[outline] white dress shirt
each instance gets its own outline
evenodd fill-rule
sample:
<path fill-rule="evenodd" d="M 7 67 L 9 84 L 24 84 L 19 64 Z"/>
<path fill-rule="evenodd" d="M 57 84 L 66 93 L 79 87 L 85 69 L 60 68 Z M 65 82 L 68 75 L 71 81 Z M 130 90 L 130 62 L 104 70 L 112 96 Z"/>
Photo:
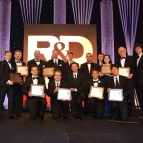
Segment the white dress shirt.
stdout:
<path fill-rule="evenodd" d="M 38 59 L 35 59 L 36 64 L 39 65 L 40 63 L 40 59 L 36 60 Z"/>
<path fill-rule="evenodd" d="M 116 77 L 117 79 L 119 84 L 119 75 L 117 76 L 113 76 L 115 85 L 116 85 Z"/>
<path fill-rule="evenodd" d="M 55 87 L 57 87 L 57 83 L 59 87 L 60 85 L 60 81 L 56 82 L 58 81 L 55 81 Z"/>
<path fill-rule="evenodd" d="M 38 78 L 38 76 L 32 76 L 33 83 L 33 84 L 37 85 L 38 83 L 38 79 L 33 79 L 34 78 Z"/>
<path fill-rule="evenodd" d="M 87 62 L 87 64 L 89 72 L 90 74 L 91 66 L 91 62 Z"/>
<path fill-rule="evenodd" d="M 95 87 L 96 86 L 97 87 L 98 86 L 98 82 L 95 82 L 95 81 L 98 81 L 98 79 L 93 79 L 93 82 Z M 95 82 L 95 83 L 94 82 Z"/>
<path fill-rule="evenodd" d="M 15 63 L 16 63 L 16 65 L 19 65 L 22 66 L 22 62 L 20 60 L 17 60 L 15 59 Z M 19 63 L 18 61 L 20 61 Z M 18 62 L 18 63 L 17 62 Z"/>
<path fill-rule="evenodd" d="M 139 56 L 137 60 L 137 67 L 138 65 L 138 64 L 142 55 L 142 53 L 139 55 L 137 56 Z"/>
<path fill-rule="evenodd" d="M 124 59 L 127 57 L 125 56 L 124 55 L 125 58 L 122 59 L 120 59 L 121 65 L 123 68 L 125 65 L 125 60 L 127 59 Z"/>
<path fill-rule="evenodd" d="M 10 60 L 5 60 L 7 61 L 10 68 L 11 70 L 12 68 L 11 64 L 10 62 L 9 64 Z"/>
<path fill-rule="evenodd" d="M 53 59 L 54 64 L 56 61 L 57 66 L 58 64 L 58 59 Z"/>

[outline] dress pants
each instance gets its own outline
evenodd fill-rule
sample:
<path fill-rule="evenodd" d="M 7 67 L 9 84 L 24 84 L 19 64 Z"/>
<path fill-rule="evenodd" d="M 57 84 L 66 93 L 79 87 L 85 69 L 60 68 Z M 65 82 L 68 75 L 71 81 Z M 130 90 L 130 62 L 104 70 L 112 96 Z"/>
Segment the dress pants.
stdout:
<path fill-rule="evenodd" d="M 75 117 L 81 117 L 82 109 L 82 98 L 83 100 L 82 96 L 75 92 L 73 92 L 72 95 L 71 105 L 71 109 L 73 117 L 77 118 Z"/>
<path fill-rule="evenodd" d="M 51 97 L 51 107 L 52 117 L 56 119 L 60 117 L 61 113 L 61 107 L 63 110 L 63 114 L 64 116 L 68 116 L 68 109 L 69 103 L 70 102 L 66 101 L 57 100 L 57 96 L 55 97 Z"/>
<path fill-rule="evenodd" d="M 93 116 L 95 115 L 97 119 L 98 119 L 102 118 L 104 107 L 104 100 L 100 100 L 96 98 L 89 98 L 89 103 L 92 117 Z"/>
<path fill-rule="evenodd" d="M 32 120 L 35 120 L 37 116 L 41 118 L 45 117 L 44 116 L 46 105 L 46 99 L 41 97 L 28 97 L 28 105 L 31 117 Z"/>
<path fill-rule="evenodd" d="M 3 105 L 5 97 L 6 93 L 7 94 L 8 100 L 8 104 L 9 116 L 12 116 L 14 111 L 13 108 L 14 99 L 13 96 L 13 86 L 8 86 L 6 87 L 0 87 L 0 116 L 3 116 Z"/>
<path fill-rule="evenodd" d="M 114 115 L 115 110 L 118 108 L 119 108 L 119 116 L 121 120 L 126 120 L 127 118 L 127 100 L 124 100 L 120 102 L 112 101 L 110 101 L 110 108 L 112 118 Z"/>

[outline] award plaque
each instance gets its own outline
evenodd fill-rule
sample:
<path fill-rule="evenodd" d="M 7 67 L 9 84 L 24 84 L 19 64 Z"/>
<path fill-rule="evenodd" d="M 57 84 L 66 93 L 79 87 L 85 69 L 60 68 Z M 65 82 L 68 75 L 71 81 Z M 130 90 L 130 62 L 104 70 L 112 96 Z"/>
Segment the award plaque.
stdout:
<path fill-rule="evenodd" d="M 42 75 L 45 76 L 53 76 L 54 74 L 54 69 L 55 71 L 54 67 L 45 67 L 47 68 L 43 68 L 43 72 Z"/>
<path fill-rule="evenodd" d="M 16 72 L 19 73 L 21 73 L 22 76 L 28 76 L 28 66 L 17 66 L 16 68 Z"/>
<path fill-rule="evenodd" d="M 101 65 L 101 73 L 104 74 L 111 74 L 111 71 L 110 66 L 107 66 L 103 65 L 102 67 Z"/>
<path fill-rule="evenodd" d="M 108 100 L 111 101 L 123 101 L 123 89 L 110 89 L 110 92 L 108 94 Z"/>
<path fill-rule="evenodd" d="M 104 88 L 100 87 L 91 86 L 90 89 L 90 96 L 101 99 L 103 99 L 104 92 Z"/>
<path fill-rule="evenodd" d="M 71 101 L 71 90 L 69 89 L 63 88 L 59 88 L 58 93 L 57 99 L 60 100 L 66 100 Z"/>
<path fill-rule="evenodd" d="M 21 74 L 19 73 L 10 73 L 10 79 L 14 84 L 17 83 L 23 83 L 21 76 Z"/>
<path fill-rule="evenodd" d="M 36 96 L 40 97 L 44 95 L 44 91 L 45 87 L 44 85 L 39 85 L 31 84 L 31 89 L 30 90 L 31 96 L 35 96 L 38 97 Z"/>
<path fill-rule="evenodd" d="M 127 77 L 130 75 L 130 67 L 119 67 L 119 75 L 121 75 Z"/>

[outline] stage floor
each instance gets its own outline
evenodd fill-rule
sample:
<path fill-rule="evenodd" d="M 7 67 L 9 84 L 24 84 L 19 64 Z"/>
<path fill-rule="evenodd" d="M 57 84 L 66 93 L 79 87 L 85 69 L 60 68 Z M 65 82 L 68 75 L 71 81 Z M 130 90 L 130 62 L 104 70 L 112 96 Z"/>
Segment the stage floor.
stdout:
<path fill-rule="evenodd" d="M 6 120 L 4 121 L 0 121 L 0 143 L 110 143 L 108 142 L 117 143 L 143 143 L 143 120 L 135 119 L 130 119 L 126 121 L 128 122 L 121 122 L 116 121 L 114 122 L 108 120 L 110 119 L 104 119 L 92 121 L 89 118 L 89 116 L 83 117 L 83 121 L 79 121 L 75 119 L 70 115 L 70 119 L 66 120 L 61 117 L 60 119 L 55 120 L 49 117 L 50 114 L 47 111 L 45 114 L 46 121 L 42 121 L 39 119 L 32 121 L 29 116 L 28 112 L 23 112 L 24 118 L 20 118 L 20 120 L 14 120 L 8 119 L 5 114 Z"/>

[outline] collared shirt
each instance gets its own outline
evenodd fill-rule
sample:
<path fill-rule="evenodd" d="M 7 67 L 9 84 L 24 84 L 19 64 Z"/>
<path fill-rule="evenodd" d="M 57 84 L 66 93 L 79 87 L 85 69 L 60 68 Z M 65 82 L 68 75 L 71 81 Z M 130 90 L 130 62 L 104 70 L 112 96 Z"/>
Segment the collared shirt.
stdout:
<path fill-rule="evenodd" d="M 20 60 L 18 60 L 14 59 L 16 60 L 15 61 L 16 65 L 20 65 L 21 67 L 22 63 Z"/>
<path fill-rule="evenodd" d="M 53 59 L 54 64 L 56 62 L 57 66 L 58 64 L 58 57 L 57 59 Z"/>
<path fill-rule="evenodd" d="M 125 60 L 126 56 L 124 56 L 125 58 L 120 59 L 121 65 L 123 68 L 125 66 L 125 62 L 126 58 Z"/>
<path fill-rule="evenodd" d="M 74 61 L 68 61 L 68 62 L 70 66 L 73 62 Z"/>
<path fill-rule="evenodd" d="M 138 67 L 138 64 L 143 53 L 142 52 L 139 56 L 138 54 L 137 65 Z"/>
<path fill-rule="evenodd" d="M 33 79 L 34 78 L 38 78 L 38 76 L 32 76 L 33 83 L 33 84 L 37 85 L 38 83 L 38 79 Z"/>
<path fill-rule="evenodd" d="M 11 66 L 10 60 L 5 60 L 7 61 L 10 68 L 11 70 L 12 68 L 12 64 Z"/>
<path fill-rule="evenodd" d="M 93 83 L 95 87 L 96 86 L 97 88 L 98 84 L 98 77 L 97 79 L 93 79 Z"/>
<path fill-rule="evenodd" d="M 91 66 L 91 62 L 87 62 L 88 70 L 90 74 Z"/>
<path fill-rule="evenodd" d="M 73 77 L 76 78 L 77 78 L 77 76 L 78 72 L 74 73 L 73 72 Z"/>
<path fill-rule="evenodd" d="M 40 59 L 36 60 L 38 59 L 35 59 L 36 64 L 39 65 L 40 63 Z"/>
<path fill-rule="evenodd" d="M 116 77 L 117 79 L 119 84 L 119 75 L 117 76 L 113 76 L 115 85 L 116 85 Z"/>
<path fill-rule="evenodd" d="M 62 81 L 55 81 L 55 87 L 57 87 L 57 85 L 60 86 L 60 82 Z"/>

